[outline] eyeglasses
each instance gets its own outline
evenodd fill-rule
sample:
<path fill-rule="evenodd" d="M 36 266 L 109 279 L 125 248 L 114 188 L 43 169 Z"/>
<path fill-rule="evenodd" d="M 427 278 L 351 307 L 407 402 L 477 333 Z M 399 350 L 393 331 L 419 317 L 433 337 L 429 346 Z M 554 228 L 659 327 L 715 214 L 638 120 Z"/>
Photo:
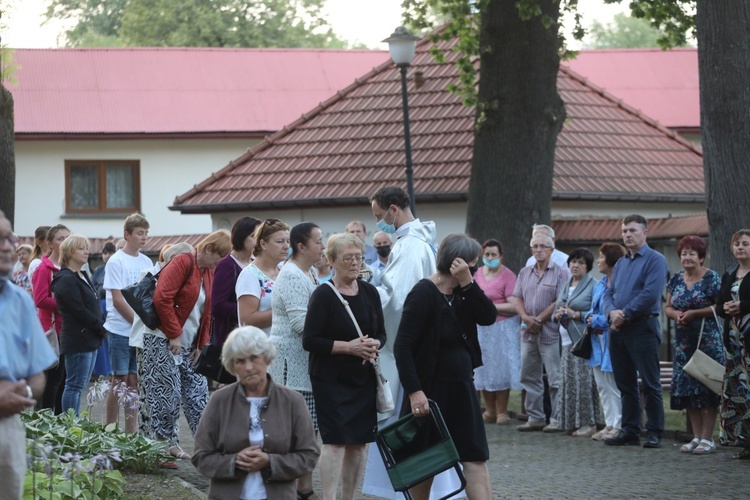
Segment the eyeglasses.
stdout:
<path fill-rule="evenodd" d="M 533 250 L 540 250 L 549 249 L 553 247 L 546 245 L 532 245 L 529 247 Z"/>
<path fill-rule="evenodd" d="M 364 257 L 362 256 L 353 256 L 349 255 L 349 256 L 342 257 L 342 261 L 347 264 L 351 264 L 354 260 L 358 263 L 362 263 L 364 261 Z"/>
<path fill-rule="evenodd" d="M 18 247 L 20 240 L 15 234 L 11 233 L 1 236 L 0 237 L 0 241 L 4 240 L 8 242 L 14 248 Z"/>
<path fill-rule="evenodd" d="M 264 221 L 265 226 L 266 225 L 273 225 L 281 221 L 279 220 L 281 219 L 273 218 L 269 218 Z"/>

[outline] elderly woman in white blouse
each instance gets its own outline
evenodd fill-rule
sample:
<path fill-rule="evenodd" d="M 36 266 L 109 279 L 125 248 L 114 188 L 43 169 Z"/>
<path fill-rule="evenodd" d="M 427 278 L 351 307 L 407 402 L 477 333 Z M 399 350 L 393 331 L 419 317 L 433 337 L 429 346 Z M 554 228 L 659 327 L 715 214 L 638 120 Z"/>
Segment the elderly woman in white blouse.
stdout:
<path fill-rule="evenodd" d="M 272 322 L 270 338 L 277 350 L 277 358 L 275 363 L 269 367 L 269 373 L 276 382 L 304 395 L 316 432 L 318 427 L 312 390 L 308 369 L 308 353 L 302 348 L 302 336 L 309 299 L 318 284 L 314 265 L 323 258 L 325 247 L 322 232 L 316 224 L 309 222 L 303 222 L 291 228 L 290 237 L 292 256 L 282 268 L 276 280 L 272 297 Z M 297 486 L 299 498 L 305 499 L 312 496 L 312 471 L 299 478 Z"/>

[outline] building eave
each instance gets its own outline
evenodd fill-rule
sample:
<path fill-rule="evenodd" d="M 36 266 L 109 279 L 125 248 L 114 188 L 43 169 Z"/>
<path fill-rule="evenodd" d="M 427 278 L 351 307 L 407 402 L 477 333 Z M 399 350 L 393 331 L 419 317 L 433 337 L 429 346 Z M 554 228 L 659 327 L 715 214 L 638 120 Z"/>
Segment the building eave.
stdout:
<path fill-rule="evenodd" d="M 154 133 L 127 132 L 117 133 L 75 133 L 41 132 L 29 133 L 17 131 L 14 135 L 16 141 L 90 141 L 113 140 L 148 140 L 171 139 L 255 139 L 262 140 L 275 131 L 201 131 L 199 132 L 176 132 Z"/>

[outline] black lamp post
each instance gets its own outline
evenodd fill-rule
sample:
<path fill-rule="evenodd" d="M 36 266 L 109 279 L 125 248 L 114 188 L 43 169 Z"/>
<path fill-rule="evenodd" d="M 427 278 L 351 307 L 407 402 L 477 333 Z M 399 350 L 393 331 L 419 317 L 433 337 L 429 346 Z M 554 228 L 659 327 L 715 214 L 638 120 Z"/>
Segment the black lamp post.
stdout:
<path fill-rule="evenodd" d="M 393 34 L 382 42 L 388 43 L 389 47 L 390 56 L 392 60 L 400 70 L 401 76 L 401 80 L 405 138 L 406 168 L 407 190 L 410 201 L 410 208 L 413 215 L 416 216 L 413 181 L 413 177 L 409 115 L 407 84 L 407 70 L 411 63 L 414 57 L 416 49 L 416 43 L 419 37 L 412 35 L 405 27 L 401 26 L 396 28 Z"/>

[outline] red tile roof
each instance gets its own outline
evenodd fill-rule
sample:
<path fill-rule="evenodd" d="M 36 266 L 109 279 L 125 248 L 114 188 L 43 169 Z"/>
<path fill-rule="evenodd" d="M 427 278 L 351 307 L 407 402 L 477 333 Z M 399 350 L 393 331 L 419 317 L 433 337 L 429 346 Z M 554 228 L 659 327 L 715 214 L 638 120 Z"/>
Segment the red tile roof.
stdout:
<path fill-rule="evenodd" d="M 20 67 L 15 76 L 19 83 L 11 88 L 15 102 L 15 130 L 19 137 L 29 134 L 210 134 L 224 133 L 264 135 L 276 131 L 341 88 L 353 82 L 355 78 L 388 59 L 387 52 L 313 49 L 110 48 L 104 49 L 19 49 L 14 52 L 15 61 Z"/>
<path fill-rule="evenodd" d="M 573 70 L 627 103 L 658 121 L 666 127 L 680 129 L 699 129 L 700 123 L 698 62 L 697 49 L 685 48 L 666 51 L 659 49 L 621 49 L 581 51 L 575 59 L 563 63 Z"/>
<path fill-rule="evenodd" d="M 184 242 L 191 244 L 194 248 L 207 234 L 192 234 L 188 235 L 154 236 L 148 238 L 146 245 L 140 251 L 148 256 L 158 257 L 162 247 L 166 244 L 174 244 Z M 90 253 L 91 257 L 99 257 L 104 246 L 108 242 L 116 243 L 118 238 L 109 237 L 107 238 L 89 238 L 90 244 Z M 34 240 L 33 236 L 20 237 L 20 243 L 34 245 Z"/>
<path fill-rule="evenodd" d="M 577 219 L 553 220 L 551 225 L 555 231 L 557 241 L 569 244 L 596 244 L 607 241 L 622 242 L 621 227 L 621 218 L 575 218 Z M 649 240 L 661 240 L 675 238 L 680 238 L 686 235 L 708 236 L 709 230 L 706 214 L 698 214 L 694 215 L 654 219 L 648 219 Z"/>
<path fill-rule="evenodd" d="M 173 209 L 191 213 L 199 213 L 307 205 L 359 204 L 384 184 L 404 185 L 404 151 L 400 75 L 390 60 L 370 72 L 175 200 Z M 701 150 L 563 66 L 559 72 L 558 87 L 567 109 L 567 119 L 557 143 L 553 188 L 555 199 L 683 201 L 701 202 L 704 195 Z M 450 55 L 447 63 L 438 64 L 428 55 L 429 43 L 421 41 L 409 75 L 421 70 L 426 81 L 419 89 L 409 83 L 409 92 L 416 200 L 466 200 L 473 144 L 473 110 L 463 106 L 458 98 L 444 89 L 458 78 Z"/>
<path fill-rule="evenodd" d="M 553 220 L 551 224 L 556 234 L 556 241 L 561 244 L 574 245 L 586 245 L 599 244 L 603 242 L 621 242 L 621 218 L 587 218 Z M 649 240 L 660 240 L 676 238 L 680 238 L 686 235 L 708 236 L 708 222 L 705 213 L 696 215 L 672 217 L 657 219 L 648 219 L 649 233 Z M 163 245 L 186 242 L 195 247 L 207 234 L 192 234 L 188 235 L 153 236 L 148 239 L 142 253 L 154 257 L 158 256 Z M 90 253 L 93 258 L 98 258 L 105 243 L 110 242 L 116 243 L 117 239 L 109 238 L 90 238 Z M 20 237 L 22 243 L 33 245 L 33 236 Z"/>

